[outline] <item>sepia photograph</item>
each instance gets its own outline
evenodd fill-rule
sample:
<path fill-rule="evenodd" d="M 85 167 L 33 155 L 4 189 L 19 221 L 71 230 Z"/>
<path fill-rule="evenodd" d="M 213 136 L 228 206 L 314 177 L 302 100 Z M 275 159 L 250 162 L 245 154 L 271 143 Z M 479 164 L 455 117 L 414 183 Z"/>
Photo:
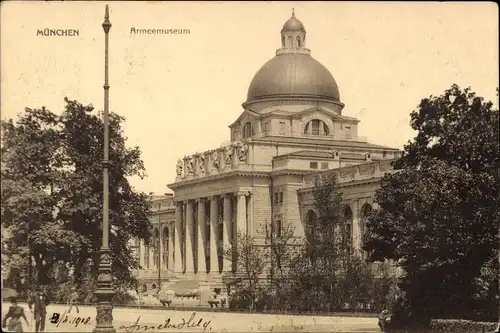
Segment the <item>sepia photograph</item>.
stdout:
<path fill-rule="evenodd" d="M 499 10 L 495 2 L 159 1 L 3 1 L 0 6 L 1 297 L 2 332 L 279 332 L 500 333 Z"/>

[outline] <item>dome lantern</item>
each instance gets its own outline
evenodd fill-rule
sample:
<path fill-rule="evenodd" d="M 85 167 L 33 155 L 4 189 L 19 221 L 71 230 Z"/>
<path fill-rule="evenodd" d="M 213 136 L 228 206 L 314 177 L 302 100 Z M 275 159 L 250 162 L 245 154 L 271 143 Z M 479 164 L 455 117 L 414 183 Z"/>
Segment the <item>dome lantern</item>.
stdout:
<path fill-rule="evenodd" d="M 287 21 L 285 23 L 281 31 L 281 43 L 282 48 L 277 51 L 277 54 L 286 52 L 287 53 L 293 52 L 294 53 L 307 53 L 310 51 L 305 48 L 305 43 L 306 31 L 304 26 L 302 22 L 295 17 L 294 9 L 292 9 L 292 17 Z"/>

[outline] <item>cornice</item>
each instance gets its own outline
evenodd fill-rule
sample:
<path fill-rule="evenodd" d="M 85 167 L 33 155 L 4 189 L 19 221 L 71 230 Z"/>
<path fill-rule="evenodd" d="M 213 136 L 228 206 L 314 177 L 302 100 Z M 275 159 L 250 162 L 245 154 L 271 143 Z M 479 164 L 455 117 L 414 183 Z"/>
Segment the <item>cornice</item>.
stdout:
<path fill-rule="evenodd" d="M 379 176 L 381 177 L 375 177 L 356 180 L 354 180 L 343 182 L 338 183 L 338 187 L 340 188 L 351 187 L 358 187 L 363 185 L 379 183 L 382 180 L 383 176 Z M 306 194 L 310 192 L 314 189 L 314 184 L 304 184 L 303 188 L 302 188 L 296 191 L 300 194 Z"/>
<path fill-rule="evenodd" d="M 303 176 L 306 174 L 314 173 L 318 171 L 317 170 L 311 171 L 313 170 L 294 169 L 285 169 L 281 170 L 278 170 L 270 172 L 270 176 L 274 177 L 277 176 L 288 175 L 299 176 Z"/>
<path fill-rule="evenodd" d="M 293 117 L 294 113 L 284 110 L 274 110 L 276 111 L 271 111 L 268 113 L 262 115 L 261 118 L 262 119 L 274 118 L 283 119 L 289 119 Z"/>
<path fill-rule="evenodd" d="M 296 95 L 298 96 L 282 95 L 273 95 L 273 97 L 256 99 L 244 102 L 242 105 L 243 108 L 247 109 L 248 106 L 259 103 L 270 102 L 276 102 L 277 106 L 281 101 L 281 103 L 286 102 L 304 102 L 325 103 L 334 104 L 339 106 L 342 108 L 346 105 L 339 101 L 328 99 L 321 98 L 320 96 L 304 96 Z"/>
<path fill-rule="evenodd" d="M 270 173 L 269 171 L 251 171 L 235 170 L 230 171 L 212 175 L 204 176 L 204 177 L 188 179 L 166 185 L 172 190 L 177 189 L 188 186 L 196 185 L 200 185 L 200 184 L 209 182 L 216 181 L 228 178 L 243 177 L 259 177 L 264 178 L 269 177 Z"/>
<path fill-rule="evenodd" d="M 334 140 L 329 139 L 326 135 L 324 140 L 321 140 L 321 137 L 314 137 L 314 139 L 319 139 L 314 143 L 288 142 L 284 142 L 283 138 L 288 138 L 309 140 L 313 138 L 309 137 L 299 137 L 275 136 L 267 135 L 262 137 L 252 139 L 252 142 L 258 144 L 265 144 L 270 145 L 274 147 L 277 143 L 282 145 L 291 147 L 298 146 L 302 148 L 312 148 L 315 150 L 320 146 L 330 147 L 328 148 L 334 147 L 348 151 L 356 152 L 360 152 L 364 153 L 370 151 L 385 151 L 389 152 L 396 151 L 400 151 L 400 149 L 387 147 L 388 148 L 378 147 L 369 147 L 370 143 L 366 142 L 356 141 Z M 348 146 L 348 142 L 352 142 L 360 144 L 365 144 L 368 146 L 362 147 L 354 147 Z"/>
<path fill-rule="evenodd" d="M 314 161 L 337 162 L 342 162 L 361 161 L 365 161 L 365 163 L 360 163 L 359 165 L 366 164 L 366 160 L 363 156 L 357 156 L 353 158 L 347 157 L 342 157 L 342 155 L 336 159 L 330 156 L 326 157 L 308 156 L 301 156 L 293 155 L 293 153 L 289 153 L 291 154 L 279 155 L 272 158 L 276 161 L 283 160 L 303 160 Z M 383 161 L 385 159 L 376 158 L 372 158 L 372 161 L 375 162 Z M 324 153 L 332 153 L 325 150 L 320 150 L 315 152 Z M 321 172 L 321 169 L 317 169 L 316 172 Z"/>
<path fill-rule="evenodd" d="M 152 215 L 159 215 L 166 214 L 175 213 L 175 206 L 169 206 L 169 208 L 160 210 L 161 211 L 156 210 L 151 212 Z"/>

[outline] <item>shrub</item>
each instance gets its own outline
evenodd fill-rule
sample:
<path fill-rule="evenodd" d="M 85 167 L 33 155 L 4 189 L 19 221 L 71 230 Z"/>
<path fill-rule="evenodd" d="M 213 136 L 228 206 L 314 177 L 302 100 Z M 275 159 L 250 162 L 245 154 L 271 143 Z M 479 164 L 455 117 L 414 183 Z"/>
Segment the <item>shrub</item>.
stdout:
<path fill-rule="evenodd" d="M 493 332 L 497 326 L 497 323 L 485 322 L 476 322 L 468 320 L 448 319 L 445 320 L 441 319 L 436 320 L 431 320 L 430 328 L 438 332 L 462 333 L 463 332 L 472 333 L 479 332 L 477 333 L 489 332 Z"/>

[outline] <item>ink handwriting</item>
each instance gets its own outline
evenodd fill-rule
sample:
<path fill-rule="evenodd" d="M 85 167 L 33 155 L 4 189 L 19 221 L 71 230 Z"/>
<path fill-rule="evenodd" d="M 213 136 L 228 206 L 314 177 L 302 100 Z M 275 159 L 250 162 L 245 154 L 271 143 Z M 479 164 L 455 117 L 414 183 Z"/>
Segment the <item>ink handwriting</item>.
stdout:
<path fill-rule="evenodd" d="M 178 323 L 172 323 L 171 318 L 165 319 L 164 323 L 156 325 L 152 324 L 140 324 L 141 317 L 139 316 L 133 324 L 129 326 L 122 326 L 118 329 L 123 330 L 128 333 L 141 330 L 142 331 L 157 331 L 169 329 L 173 329 L 180 330 L 186 328 L 200 328 L 204 333 L 207 329 L 211 330 L 210 329 L 211 320 L 207 321 L 202 318 L 195 319 L 197 313 L 193 312 L 188 320 L 181 318 Z"/>
<path fill-rule="evenodd" d="M 55 311 L 50 319 L 50 323 L 59 325 L 60 324 L 68 324 L 73 325 L 76 327 L 81 324 L 84 325 L 88 325 L 90 322 L 91 318 L 89 317 L 83 318 L 85 317 L 70 317 L 64 313 L 62 317 L 63 318 L 61 321 L 61 317 L 59 313 L 56 312 Z"/>

